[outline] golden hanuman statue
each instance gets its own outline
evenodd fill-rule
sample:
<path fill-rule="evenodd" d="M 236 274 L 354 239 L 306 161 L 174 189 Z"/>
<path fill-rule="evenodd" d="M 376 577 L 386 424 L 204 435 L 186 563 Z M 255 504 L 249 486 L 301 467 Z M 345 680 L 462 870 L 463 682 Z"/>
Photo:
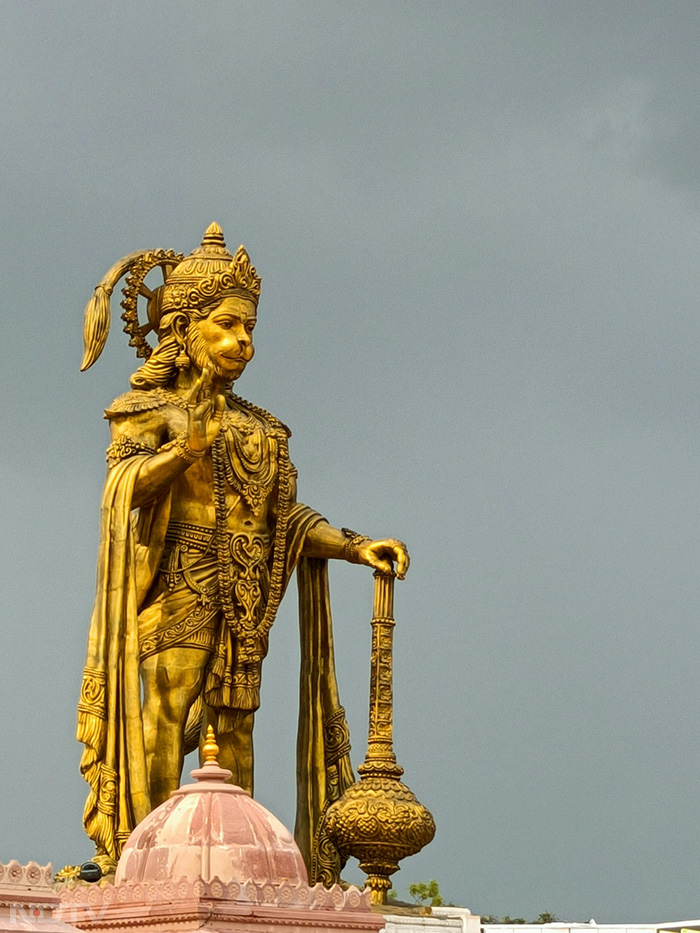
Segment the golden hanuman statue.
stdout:
<path fill-rule="evenodd" d="M 324 828 L 325 812 L 353 781 L 347 725 L 337 694 L 326 561 L 337 558 L 405 576 L 409 561 L 405 545 L 396 539 L 374 540 L 330 525 L 319 513 L 296 501 L 296 473 L 288 454 L 289 429 L 273 415 L 233 394 L 232 387 L 254 355 L 253 338 L 261 281 L 243 246 L 233 256 L 226 248 L 220 226 L 210 225 L 199 248 L 187 257 L 163 249 L 133 253 L 116 264 L 99 284 L 85 311 L 85 370 L 98 359 L 108 335 L 112 289 L 126 275 L 122 316 L 131 344 L 145 361 L 131 378 L 132 390 L 118 397 L 105 412 L 111 431 L 107 477 L 102 502 L 97 587 L 79 703 L 77 737 L 84 745 L 80 769 L 90 788 L 82 821 L 96 848 L 95 859 L 105 873 L 113 868 L 133 827 L 178 788 L 185 754 L 202 745 L 208 724 L 216 728 L 221 765 L 232 770 L 234 783 L 253 791 L 253 719 L 260 702 L 261 667 L 268 648 L 269 631 L 291 575 L 296 568 L 300 600 L 301 661 L 296 838 L 309 868 L 310 883 L 336 881 L 342 864 Z M 149 289 L 144 279 L 158 266 L 164 283 Z M 139 324 L 138 297 L 146 298 L 148 322 Z M 155 350 L 145 339 L 150 330 L 158 336 Z"/>

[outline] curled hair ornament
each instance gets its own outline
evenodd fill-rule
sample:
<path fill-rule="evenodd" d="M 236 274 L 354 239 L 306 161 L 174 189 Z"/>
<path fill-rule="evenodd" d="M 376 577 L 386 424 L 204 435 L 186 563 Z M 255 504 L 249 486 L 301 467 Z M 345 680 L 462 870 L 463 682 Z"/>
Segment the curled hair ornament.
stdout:
<path fill-rule="evenodd" d="M 113 265 L 97 286 L 85 309 L 83 330 L 84 350 L 81 371 L 85 371 L 95 363 L 103 351 L 110 330 L 110 299 L 115 286 L 123 276 L 127 276 L 121 304 L 123 311 L 124 331 L 130 336 L 129 345 L 136 348 L 137 356 L 147 359 L 152 350 L 145 337 L 151 331 L 157 329 L 162 291 L 162 285 L 152 291 L 144 283 L 145 276 L 156 266 L 160 266 L 165 280 L 175 266 L 184 259 L 183 254 L 163 250 L 134 251 Z M 148 300 L 148 322 L 142 326 L 139 322 L 137 302 L 140 295 Z"/>

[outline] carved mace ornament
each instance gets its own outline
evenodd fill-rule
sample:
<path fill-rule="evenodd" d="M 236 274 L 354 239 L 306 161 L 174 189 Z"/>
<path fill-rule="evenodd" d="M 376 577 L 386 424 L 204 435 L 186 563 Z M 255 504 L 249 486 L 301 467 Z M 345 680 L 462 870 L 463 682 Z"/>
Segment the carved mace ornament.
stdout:
<path fill-rule="evenodd" d="M 330 837 L 343 858 L 352 856 L 358 859 L 362 870 L 367 874 L 371 903 L 385 904 L 391 883 L 390 876 L 399 869 L 399 860 L 416 853 L 433 839 L 435 832 L 434 818 L 401 780 L 403 769 L 397 762 L 393 747 L 393 630 L 395 623 L 393 616 L 394 574 L 385 574 L 375 571 L 375 585 L 372 636 L 368 748 L 363 764 L 359 766 L 360 780 L 349 787 L 340 799 L 327 810 L 327 827 Z"/>

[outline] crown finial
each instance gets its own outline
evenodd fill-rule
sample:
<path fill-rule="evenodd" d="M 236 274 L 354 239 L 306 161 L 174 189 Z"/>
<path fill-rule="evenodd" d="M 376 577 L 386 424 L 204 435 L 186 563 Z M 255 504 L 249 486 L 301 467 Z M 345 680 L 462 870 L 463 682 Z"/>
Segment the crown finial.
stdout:
<path fill-rule="evenodd" d="M 225 244 L 222 229 L 218 223 L 214 222 L 207 227 L 201 245 L 203 247 L 215 245 L 225 248 Z"/>
<path fill-rule="evenodd" d="M 212 725 L 208 725 L 205 741 L 202 749 L 204 760 L 204 764 L 213 763 L 218 765 L 218 755 L 220 750 L 216 740 L 215 734 Z"/>

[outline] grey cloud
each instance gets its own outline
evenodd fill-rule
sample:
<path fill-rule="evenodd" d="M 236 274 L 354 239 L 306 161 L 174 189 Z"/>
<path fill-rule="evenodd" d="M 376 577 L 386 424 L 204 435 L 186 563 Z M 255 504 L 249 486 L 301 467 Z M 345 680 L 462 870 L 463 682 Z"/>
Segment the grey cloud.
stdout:
<path fill-rule="evenodd" d="M 695 795 L 698 628 L 699 331 L 695 138 L 698 6 L 693 2 L 354 3 L 54 3 L 2 5 L 0 134 L 4 345 L 1 515 L 2 796 L 0 857 L 72 862 L 89 854 L 79 826 L 84 791 L 73 734 L 74 710 L 91 601 L 106 431 L 100 410 L 125 388 L 135 364 L 116 320 L 103 358 L 88 374 L 79 375 L 81 312 L 94 284 L 116 258 L 143 245 L 191 250 L 211 219 L 221 222 L 230 243 L 245 242 L 264 278 L 256 356 L 240 391 L 290 422 L 302 497 L 339 524 L 406 538 L 415 562 L 397 597 L 397 751 L 409 783 L 436 813 L 439 834 L 430 848 L 403 867 L 397 885 L 437 876 L 447 897 L 479 911 L 631 921 L 697 915 Z M 288 825 L 294 820 L 295 608 L 291 592 L 274 629 L 258 724 L 258 794 Z M 356 763 L 364 751 L 371 580 L 355 567 L 332 568 L 343 700 L 351 718 Z"/>

